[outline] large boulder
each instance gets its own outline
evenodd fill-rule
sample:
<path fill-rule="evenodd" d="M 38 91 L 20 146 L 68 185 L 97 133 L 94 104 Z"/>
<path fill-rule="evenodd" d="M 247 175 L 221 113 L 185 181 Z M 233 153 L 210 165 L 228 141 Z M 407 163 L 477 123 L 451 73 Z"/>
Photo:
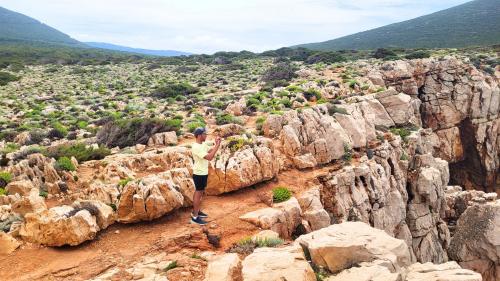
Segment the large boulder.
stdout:
<path fill-rule="evenodd" d="M 12 203 L 12 211 L 17 213 L 23 215 L 23 216 L 29 213 L 39 212 L 47 209 L 44 198 L 39 195 L 39 191 L 36 189 L 32 189 L 28 196 L 24 196 L 19 198 L 19 199 Z"/>
<path fill-rule="evenodd" d="M 13 181 L 8 184 L 5 188 L 6 191 L 10 194 L 18 194 L 22 196 L 26 196 L 29 195 L 31 190 L 35 188 L 32 182 L 28 180 L 21 180 L 19 181 Z"/>
<path fill-rule="evenodd" d="M 147 146 L 161 146 L 176 145 L 178 141 L 177 136 L 175 131 L 173 131 L 169 132 L 157 133 L 150 137 L 150 138 L 147 143 Z"/>
<path fill-rule="evenodd" d="M 310 256 L 312 261 L 315 265 L 324 267 L 334 273 L 347 269 L 357 264 L 379 260 L 384 261 L 380 265 L 386 266 L 391 272 L 397 272 L 402 268 L 411 264 L 411 256 L 405 241 L 394 238 L 390 236 L 385 232 L 381 230 L 372 228 L 367 224 L 360 222 L 346 222 L 340 224 L 332 225 L 299 237 L 296 242 L 301 245 Z"/>
<path fill-rule="evenodd" d="M 353 267 L 342 271 L 334 276 L 329 277 L 324 281 L 343 281 L 347 280 L 352 281 L 401 281 L 401 274 L 399 273 L 392 272 L 386 267 L 379 265 L 369 265 L 367 266 Z"/>
<path fill-rule="evenodd" d="M 483 280 L 480 274 L 473 271 L 461 268 L 455 261 L 441 264 L 423 263 L 425 264 L 417 263 L 412 265 L 407 268 L 407 273 L 405 281 L 471 281 L 479 281 Z"/>
<path fill-rule="evenodd" d="M 302 212 L 299 204 L 296 198 L 292 197 L 291 199 L 281 203 L 274 204 L 272 208 L 265 208 L 244 214 L 240 219 L 251 223 L 263 229 L 269 229 L 278 233 L 281 237 L 290 238 L 302 221 Z"/>
<path fill-rule="evenodd" d="M 315 281 L 316 279 L 315 273 L 307 261 L 301 248 L 297 244 L 282 248 L 258 248 L 250 255 L 245 258 L 242 264 L 242 273 L 244 281 L 269 281 L 273 280 L 302 281 Z"/>
<path fill-rule="evenodd" d="M 152 174 L 139 180 L 135 180 L 128 183 L 123 189 L 117 208 L 118 221 L 124 223 L 130 223 L 147 220 L 146 221 L 155 219 L 183 206 L 184 202 L 184 198 L 177 185 L 171 179 L 165 178 L 163 174 L 156 175 Z"/>
<path fill-rule="evenodd" d="M 31 242 L 49 246 L 78 245 L 85 241 L 94 239 L 97 233 L 100 229 L 96 221 L 96 217 L 86 209 L 78 209 L 68 206 L 55 207 L 38 213 L 30 213 L 25 216 L 25 222 L 22 226 L 19 233 L 24 240 Z"/>
<path fill-rule="evenodd" d="M 485 281 L 500 280 L 500 199 L 494 202 L 489 202 L 485 204 L 474 204 L 466 210 L 459 218 L 454 235 L 452 239 L 448 251 L 450 258 L 460 263 L 461 266 L 481 273 Z"/>
<path fill-rule="evenodd" d="M 11 253 L 19 247 L 22 244 L 10 235 L 2 231 L 0 231 L 0 254 L 3 255 L 7 255 Z"/>
<path fill-rule="evenodd" d="M 206 270 L 205 277 L 205 281 L 241 281 L 241 261 L 239 257 L 236 253 L 229 253 L 216 257 L 210 261 Z"/>
<path fill-rule="evenodd" d="M 316 186 L 303 193 L 298 199 L 298 201 L 302 210 L 304 220 L 308 222 L 309 227 L 312 231 L 320 229 L 326 227 L 330 225 L 330 218 L 328 214 L 324 208 L 321 202 L 320 193 L 320 187 Z"/>
<path fill-rule="evenodd" d="M 260 137 L 253 137 L 249 138 L 245 135 L 241 136 L 236 136 L 230 139 L 226 139 L 221 146 L 220 151 L 217 155 L 216 159 L 212 160 L 209 169 L 209 174 L 206 192 L 210 195 L 216 195 L 237 190 L 264 181 L 272 179 L 277 175 L 279 168 L 272 141 L 268 139 Z"/>

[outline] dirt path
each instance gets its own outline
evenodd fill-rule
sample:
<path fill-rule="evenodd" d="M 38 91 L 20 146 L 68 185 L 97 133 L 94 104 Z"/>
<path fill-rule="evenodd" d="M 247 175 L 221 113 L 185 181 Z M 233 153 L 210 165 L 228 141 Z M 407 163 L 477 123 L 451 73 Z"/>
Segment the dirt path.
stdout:
<path fill-rule="evenodd" d="M 116 223 L 98 234 L 96 239 L 75 247 L 67 247 L 55 248 L 26 245 L 8 256 L 0 258 L 0 264 L 1 280 L 84 280 L 96 276 L 111 267 L 127 266 L 147 255 L 163 252 L 171 253 L 184 249 L 191 249 L 195 252 L 208 249 L 223 252 L 233 244 L 242 238 L 256 233 L 260 230 L 251 224 L 237 219 L 243 214 L 266 206 L 259 198 L 259 193 L 268 192 L 277 185 L 287 186 L 297 195 L 311 187 L 317 175 L 327 172 L 332 166 L 302 172 L 295 170 L 281 172 L 275 180 L 263 183 L 231 193 L 219 196 L 208 196 L 204 202 L 203 208 L 210 216 L 207 230 L 221 234 L 220 248 L 216 249 L 207 243 L 201 227 L 188 223 L 190 216 L 190 209 L 182 209 L 151 222 L 145 222 L 127 225 Z"/>

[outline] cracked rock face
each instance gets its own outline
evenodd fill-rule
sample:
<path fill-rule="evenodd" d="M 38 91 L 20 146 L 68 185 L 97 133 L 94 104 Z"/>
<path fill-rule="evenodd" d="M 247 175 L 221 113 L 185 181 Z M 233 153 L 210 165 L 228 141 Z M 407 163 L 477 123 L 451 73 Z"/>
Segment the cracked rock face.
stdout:
<path fill-rule="evenodd" d="M 467 208 L 458 221 L 457 226 L 448 251 L 450 258 L 459 262 L 461 266 L 481 273 L 485 281 L 499 280 L 500 274 L 500 200 L 483 204 L 474 203 L 471 207 Z"/>
<path fill-rule="evenodd" d="M 56 207 L 36 213 L 30 213 L 25 216 L 25 222 L 21 227 L 19 234 L 25 240 L 31 242 L 49 246 L 78 245 L 86 241 L 94 239 L 98 231 L 107 228 L 107 226 L 113 223 L 115 218 L 112 208 L 103 203 L 96 201 L 77 202 L 72 206 L 62 206 Z"/>
<path fill-rule="evenodd" d="M 250 255 L 245 258 L 242 263 L 242 272 L 243 280 L 248 281 L 281 280 L 298 281 L 312 281 L 316 280 L 315 274 L 305 257 L 301 247 L 297 245 L 294 245 L 282 248 L 258 248 Z"/>
<path fill-rule="evenodd" d="M 383 230 L 397 238 L 405 240 L 410 250 L 410 254 L 419 261 L 444 262 L 448 260 L 446 252 L 450 237 L 447 225 L 443 220 L 446 204 L 444 192 L 449 178 L 447 162 L 438 158 L 434 158 L 431 154 L 416 154 L 403 151 L 401 140 L 397 138 L 390 142 L 386 142 L 374 150 L 374 157 L 370 160 L 362 160 L 358 166 L 348 166 L 338 171 L 318 177 L 322 184 L 321 196 L 324 207 L 330 215 L 333 222 L 338 223 L 349 221 L 361 221 Z M 417 138 L 421 141 L 420 132 L 412 134 L 413 141 L 418 143 Z M 401 156 L 405 154 L 410 156 L 407 161 Z M 409 152 L 414 145 L 409 144 Z"/>
<path fill-rule="evenodd" d="M 382 230 L 375 229 L 364 223 L 360 222 L 344 222 L 346 223 L 336 224 L 299 237 L 295 242 L 303 247 L 310 256 L 313 263 L 326 268 L 331 272 L 336 273 L 349 268 L 354 265 L 377 260 L 383 261 L 382 265 L 386 267 L 391 272 L 398 272 L 403 268 L 411 264 L 411 257 L 407 246 L 404 241 L 394 238 L 390 236 Z"/>
<path fill-rule="evenodd" d="M 462 185 L 469 189 L 478 188 L 488 192 L 497 191 L 500 185 L 498 177 L 500 165 L 500 144 L 498 136 L 499 131 L 500 93 L 498 78 L 477 70 L 474 66 L 455 58 L 448 57 L 443 60 L 431 59 L 404 61 L 387 62 L 378 68 L 371 66 L 365 71 L 375 77 L 382 78 L 384 86 L 394 87 L 398 92 L 402 92 L 421 102 L 420 111 L 421 121 L 424 128 L 430 128 L 438 135 L 440 151 L 436 151 L 436 155 L 452 163 L 451 167 L 452 184 Z"/>
<path fill-rule="evenodd" d="M 147 176 L 138 180 L 129 182 L 123 189 L 117 208 L 118 221 L 124 223 L 129 223 L 141 221 L 148 221 L 158 218 L 183 206 L 184 202 L 184 197 L 179 186 L 175 184 L 171 177 L 170 171 L 160 174 Z"/>
<path fill-rule="evenodd" d="M 271 140 L 260 137 L 248 139 L 245 135 L 237 138 L 241 139 L 244 144 L 240 147 L 236 144 L 232 144 L 226 140 L 220 149 L 218 159 L 213 159 L 209 168 L 209 174 L 206 192 L 210 195 L 215 195 L 233 191 L 264 181 L 269 180 L 275 177 L 279 170 L 279 166 L 275 152 L 275 149 Z"/>

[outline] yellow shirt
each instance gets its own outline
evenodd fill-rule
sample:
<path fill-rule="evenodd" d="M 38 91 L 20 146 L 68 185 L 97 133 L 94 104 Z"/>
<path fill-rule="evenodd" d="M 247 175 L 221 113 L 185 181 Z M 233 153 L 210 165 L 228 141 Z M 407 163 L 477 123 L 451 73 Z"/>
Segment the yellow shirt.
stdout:
<path fill-rule="evenodd" d="M 198 175 L 208 175 L 208 169 L 209 161 L 203 158 L 207 155 L 210 148 L 208 143 L 204 142 L 200 144 L 195 142 L 196 143 L 193 143 L 191 148 L 192 154 L 194 161 L 193 170 L 193 174 Z"/>

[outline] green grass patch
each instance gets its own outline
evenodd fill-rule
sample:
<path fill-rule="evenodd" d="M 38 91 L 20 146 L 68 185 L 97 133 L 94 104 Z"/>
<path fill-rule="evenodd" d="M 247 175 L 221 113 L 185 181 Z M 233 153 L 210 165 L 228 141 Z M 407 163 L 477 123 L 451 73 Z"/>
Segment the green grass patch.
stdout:
<path fill-rule="evenodd" d="M 272 190 L 273 194 L 273 201 L 274 203 L 278 203 L 286 201 L 290 199 L 292 194 L 291 195 L 291 191 L 288 188 L 284 187 L 277 187 Z"/>

